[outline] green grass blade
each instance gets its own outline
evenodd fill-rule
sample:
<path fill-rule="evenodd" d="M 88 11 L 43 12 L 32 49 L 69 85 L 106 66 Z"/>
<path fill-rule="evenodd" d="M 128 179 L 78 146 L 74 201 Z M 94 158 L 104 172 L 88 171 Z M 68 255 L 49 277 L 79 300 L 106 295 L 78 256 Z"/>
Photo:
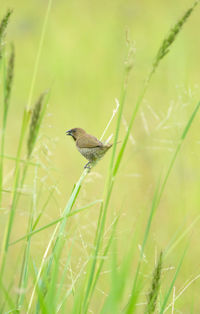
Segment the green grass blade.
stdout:
<path fill-rule="evenodd" d="M 176 271 L 174 277 L 168 290 L 164 297 L 164 300 L 161 306 L 160 314 L 163 314 L 168 300 L 171 293 L 177 277 L 179 273 L 181 267 L 186 253 L 188 247 L 187 246 L 182 256 Z"/>
<path fill-rule="evenodd" d="M 113 225 L 111 234 L 108 241 L 103 253 L 102 258 L 98 266 L 95 274 L 94 277 L 90 291 L 90 295 L 89 295 L 88 299 L 91 299 L 94 292 L 102 269 L 104 264 L 105 258 L 107 255 L 113 240 L 116 229 L 117 224 L 119 219 L 119 217 L 117 217 Z M 88 308 L 88 304 L 87 307 L 85 308 Z"/>
<path fill-rule="evenodd" d="M 30 252 L 31 244 L 31 236 L 27 237 L 27 242 L 25 246 L 24 252 L 24 256 L 22 265 L 21 270 L 21 274 L 19 284 L 19 291 L 21 291 L 21 292 L 18 297 L 17 303 L 17 307 L 20 308 L 22 307 L 24 301 L 25 293 L 27 286 L 28 279 L 29 265 Z M 32 203 L 30 212 L 29 217 L 28 228 L 28 232 L 31 232 L 32 230 L 33 223 L 36 210 L 37 206 L 37 183 L 38 169 L 39 168 L 35 167 L 35 174 L 33 179 L 34 181 L 33 188 Z"/>
<path fill-rule="evenodd" d="M 5 155 L 0 155 L 0 157 L 4 157 L 2 158 L 15 161 L 20 161 L 18 162 L 24 163 L 28 163 L 29 165 L 41 167 L 41 164 L 36 162 L 31 161 L 26 159 L 21 159 L 17 160 L 17 159 L 18 158 L 7 155 L 3 154 Z"/>
<path fill-rule="evenodd" d="M 181 136 L 180 142 L 179 143 L 173 155 L 171 160 L 166 174 L 161 187 L 160 194 L 158 199 L 158 203 L 159 203 L 165 188 L 167 182 L 172 169 L 176 160 L 178 154 L 182 146 L 183 142 L 184 141 L 189 130 L 196 115 L 198 111 L 200 106 L 200 102 L 198 102 L 186 125 Z"/>
<path fill-rule="evenodd" d="M 29 110 L 32 102 L 33 93 L 35 85 L 37 75 L 38 71 L 40 58 L 44 41 L 48 21 L 52 5 L 52 0 L 48 0 L 47 8 L 45 16 L 44 21 L 40 38 L 39 46 L 37 52 L 36 60 L 35 61 L 33 73 L 32 80 L 30 88 L 30 90 L 28 98 L 27 110 Z"/>
<path fill-rule="evenodd" d="M 114 183 L 113 169 L 116 152 L 116 147 L 120 128 L 123 110 L 125 102 L 127 90 L 127 86 L 130 72 L 132 68 L 132 63 L 130 63 L 130 66 L 125 68 L 125 73 L 121 91 L 120 100 L 120 105 L 116 127 L 114 138 L 113 148 L 111 157 L 110 162 L 106 185 L 105 184 L 104 199 L 104 204 L 102 204 L 100 211 L 99 221 L 98 222 L 98 226 L 94 243 L 96 248 L 95 249 L 94 255 L 91 267 L 90 273 L 86 290 L 83 303 L 83 312 L 87 311 L 88 304 L 88 300 L 91 290 L 94 278 L 97 257 L 101 244 L 103 236 L 106 219 L 107 211 Z M 128 61 L 131 57 L 130 51 L 132 51 L 132 47 L 129 46 Z"/>
<path fill-rule="evenodd" d="M 187 11 L 175 25 L 172 29 L 169 34 L 163 42 L 160 47 L 153 63 L 152 68 L 149 74 L 146 79 L 142 90 L 139 96 L 132 114 L 131 117 L 127 132 L 124 139 L 114 167 L 113 175 L 115 176 L 118 170 L 125 150 L 131 130 L 136 117 L 138 111 L 144 97 L 148 88 L 153 75 L 161 60 L 165 57 L 166 53 L 171 45 L 175 40 L 183 25 L 188 19 L 191 14 L 199 2 L 199 0 L 198 0 L 196 1 L 195 1 L 192 7 L 187 10 Z"/>
<path fill-rule="evenodd" d="M 172 169 L 183 142 L 183 141 L 186 137 L 187 134 L 196 115 L 199 109 L 200 103 L 200 102 L 199 102 L 196 107 L 188 121 L 185 128 L 184 129 L 181 138 L 181 140 L 177 147 L 170 163 L 166 174 L 162 184 L 160 188 L 160 192 L 158 194 L 158 188 L 153 201 L 152 208 L 148 222 L 148 224 L 146 230 L 141 252 L 141 256 L 143 255 L 144 249 L 147 239 L 149 232 L 150 227 L 153 214 L 155 210 L 158 206 L 161 198 L 162 196 L 167 182 Z M 138 276 L 140 268 L 140 262 L 139 262 L 136 274 L 134 281 L 133 289 L 131 295 L 134 295 L 136 287 L 137 281 Z M 130 303 L 127 312 L 128 313 L 132 313 L 133 309 L 133 304 Z"/>
<path fill-rule="evenodd" d="M 200 215 L 198 216 L 197 216 L 195 220 L 187 227 L 179 237 L 175 236 L 173 240 L 167 247 L 164 253 L 164 256 L 167 257 L 175 248 L 190 231 L 191 231 L 195 224 L 199 221 L 200 217 Z"/>
<path fill-rule="evenodd" d="M 10 243 L 9 245 L 13 245 L 23 240 L 28 238 L 28 237 L 32 236 L 37 233 L 42 231 L 56 224 L 57 224 L 62 221 L 65 217 L 61 217 L 42 227 L 28 233 L 22 237 Z M 75 210 L 67 215 L 67 217 L 70 217 L 80 213 L 80 212 L 84 211 L 89 208 L 98 203 L 99 203 L 103 202 L 101 200 L 97 200 L 79 209 Z"/>
<path fill-rule="evenodd" d="M 60 297 L 62 289 L 63 289 L 64 283 L 66 279 L 66 274 L 68 270 L 68 266 L 69 266 L 72 255 L 72 247 L 74 244 L 73 242 L 72 245 L 70 248 L 67 258 L 66 262 L 65 263 L 64 269 L 62 273 L 61 279 L 59 283 L 59 287 L 57 287 L 56 298 L 56 304 L 58 305 L 60 303 L 59 300 L 59 299 L 63 300 L 60 302 L 62 302 L 60 306 L 58 306 L 57 307 L 57 311 L 55 312 L 60 312 L 60 308 L 61 309 L 63 304 L 64 304 L 66 296 L 65 295 L 61 297 Z"/>
<path fill-rule="evenodd" d="M 2 244 L 1 250 L 0 265 L 0 278 L 1 280 L 4 272 L 4 271 L 6 260 L 7 253 L 8 249 L 9 239 L 10 241 L 11 232 L 15 214 L 16 209 L 17 191 L 19 184 L 20 169 L 19 165 L 20 166 L 19 162 L 22 148 L 22 144 L 24 139 L 25 134 L 28 123 L 29 117 L 29 113 L 25 110 L 24 112 L 21 130 L 20 138 L 17 153 L 17 159 L 15 168 L 14 179 L 13 190 L 12 203 L 8 220 L 6 228 L 5 227 L 4 238 Z"/>
<path fill-rule="evenodd" d="M 145 230 L 144 238 L 142 243 L 142 247 L 140 252 L 140 256 L 133 283 L 130 300 L 126 306 L 125 311 L 128 314 L 130 314 L 134 312 L 137 299 L 140 289 L 142 280 L 140 280 L 139 286 L 138 284 L 138 280 L 142 262 L 144 254 L 144 252 L 147 241 L 149 235 L 150 229 L 152 222 L 153 216 L 155 212 L 157 203 L 158 196 L 159 194 L 160 183 L 159 181 L 152 201 L 152 204 L 150 212 Z"/>

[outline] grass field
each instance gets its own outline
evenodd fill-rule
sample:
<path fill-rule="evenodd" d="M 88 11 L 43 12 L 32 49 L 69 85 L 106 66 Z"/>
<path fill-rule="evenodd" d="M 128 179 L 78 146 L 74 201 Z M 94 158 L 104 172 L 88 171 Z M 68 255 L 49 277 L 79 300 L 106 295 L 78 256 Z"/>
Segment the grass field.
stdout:
<path fill-rule="evenodd" d="M 1 114 L 0 177 L 0 313 L 199 313 L 200 270 L 199 233 L 200 222 L 199 165 L 200 148 L 199 127 L 199 55 L 200 51 L 199 30 L 199 1 L 121 1 L 67 2 L 62 0 L 24 1 L 5 0 L 1 3 L 0 48 L 0 110 Z M 83 169 L 86 161 L 77 151 L 72 138 L 66 137 L 65 132 L 74 127 L 80 127 L 104 141 L 112 134 L 113 147 L 99 163 L 89 171 Z"/>

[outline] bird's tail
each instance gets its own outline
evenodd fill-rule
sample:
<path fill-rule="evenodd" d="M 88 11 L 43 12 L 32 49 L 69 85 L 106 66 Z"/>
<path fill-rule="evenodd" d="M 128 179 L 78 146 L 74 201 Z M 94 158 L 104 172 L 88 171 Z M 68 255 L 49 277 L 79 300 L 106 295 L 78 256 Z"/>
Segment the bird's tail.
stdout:
<path fill-rule="evenodd" d="M 111 148 L 112 147 L 114 143 L 109 143 L 105 145 L 106 147 Z M 118 141 L 118 142 L 115 143 L 117 144 L 122 143 L 120 142 L 122 141 Z"/>

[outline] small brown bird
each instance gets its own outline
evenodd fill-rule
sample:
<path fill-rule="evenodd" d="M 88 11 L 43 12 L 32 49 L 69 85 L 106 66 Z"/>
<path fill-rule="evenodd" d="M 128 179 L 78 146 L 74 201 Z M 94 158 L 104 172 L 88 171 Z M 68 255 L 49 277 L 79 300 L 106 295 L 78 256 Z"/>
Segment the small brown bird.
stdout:
<path fill-rule="evenodd" d="M 72 136 L 72 137 L 76 143 L 76 146 L 79 152 L 89 161 L 84 167 L 85 168 L 89 168 L 89 170 L 94 163 L 98 160 L 104 156 L 104 155 L 108 150 L 108 149 L 112 147 L 112 144 L 104 144 L 95 137 L 86 133 L 82 128 L 74 128 L 67 131 L 66 130 L 66 134 Z"/>

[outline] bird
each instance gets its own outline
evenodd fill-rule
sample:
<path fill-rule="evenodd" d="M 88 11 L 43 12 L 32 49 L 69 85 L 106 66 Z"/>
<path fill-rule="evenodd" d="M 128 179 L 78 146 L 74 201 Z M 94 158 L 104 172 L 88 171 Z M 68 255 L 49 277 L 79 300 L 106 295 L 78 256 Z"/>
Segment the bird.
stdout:
<path fill-rule="evenodd" d="M 72 136 L 72 137 L 76 144 L 76 146 L 78 150 L 88 161 L 88 163 L 83 167 L 86 168 L 91 169 L 91 168 L 99 159 L 103 157 L 106 152 L 112 147 L 112 144 L 106 143 L 108 144 L 105 144 L 100 141 L 95 137 L 93 135 L 87 134 L 85 130 L 81 128 L 74 128 L 67 131 L 66 130 L 66 135 Z"/>

